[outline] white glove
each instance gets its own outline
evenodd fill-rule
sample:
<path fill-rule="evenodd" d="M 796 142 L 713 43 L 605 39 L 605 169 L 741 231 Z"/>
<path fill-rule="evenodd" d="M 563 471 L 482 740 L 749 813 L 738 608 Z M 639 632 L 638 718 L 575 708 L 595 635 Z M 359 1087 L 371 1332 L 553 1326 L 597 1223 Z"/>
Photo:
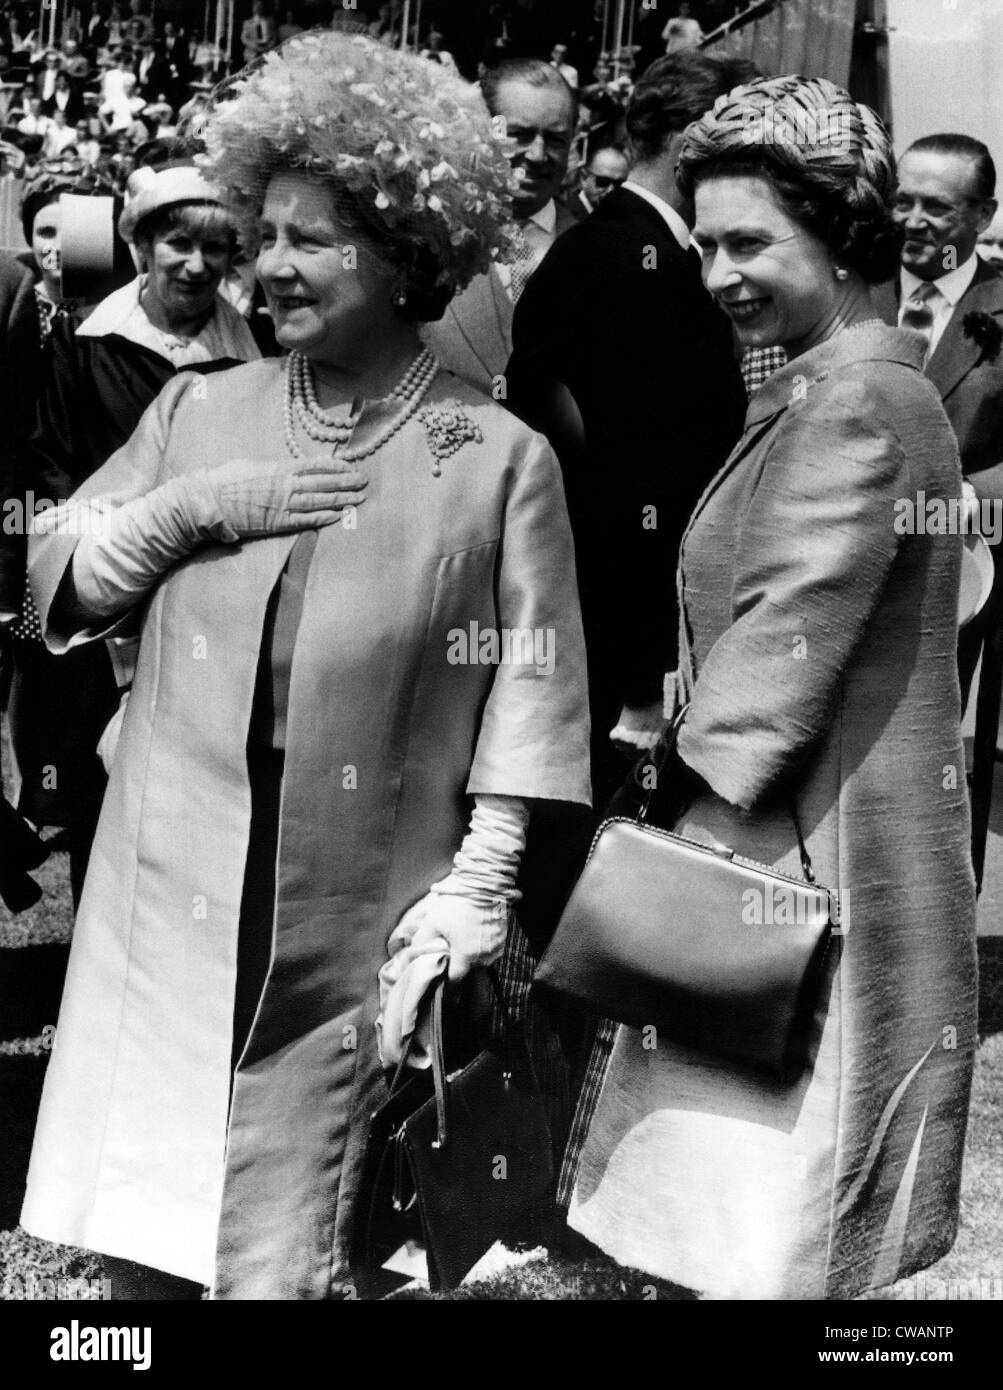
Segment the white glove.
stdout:
<path fill-rule="evenodd" d="M 174 480 L 182 485 L 182 520 L 200 539 L 209 536 L 225 542 L 323 526 L 338 521 L 348 506 L 360 504 L 368 480 L 351 465 L 329 457 L 313 459 L 290 472 L 288 464 L 236 460 Z"/>
<path fill-rule="evenodd" d="M 515 886 L 529 818 L 528 806 L 516 797 L 478 796 L 468 833 L 454 860 L 454 872 L 436 885 L 404 914 L 388 941 L 388 961 L 379 972 L 380 1012 L 376 1025 L 380 1054 L 385 1067 L 396 1065 L 409 1038 L 416 1033 L 408 1064 L 420 1067 L 428 1064 L 427 1046 L 418 1023 L 419 1010 L 431 982 L 439 977 L 448 961 L 448 979 L 457 982 L 477 966 L 488 965 L 500 958 L 506 943 L 514 903 L 521 896 Z"/>
<path fill-rule="evenodd" d="M 231 543 L 242 539 L 314 528 L 337 522 L 346 507 L 361 505 L 367 479 L 347 465 L 328 459 L 308 461 L 290 472 L 289 465 L 237 460 L 206 470 L 178 477 L 110 513 L 100 498 L 85 502 L 69 501 L 36 517 L 35 530 L 59 533 L 74 513 L 90 512 L 96 521 L 76 527 L 83 532 L 74 552 L 72 570 L 77 607 L 92 617 L 109 617 L 122 611 L 147 592 L 172 565 L 210 538 Z"/>
<path fill-rule="evenodd" d="M 394 933 L 394 938 L 414 955 L 446 951 L 449 958 L 448 977 L 451 983 L 461 980 L 474 968 L 493 964 L 502 954 L 507 938 L 512 908 L 507 900 L 496 898 L 484 903 L 446 888 L 456 882 L 453 876 L 437 885 L 405 914 Z"/>

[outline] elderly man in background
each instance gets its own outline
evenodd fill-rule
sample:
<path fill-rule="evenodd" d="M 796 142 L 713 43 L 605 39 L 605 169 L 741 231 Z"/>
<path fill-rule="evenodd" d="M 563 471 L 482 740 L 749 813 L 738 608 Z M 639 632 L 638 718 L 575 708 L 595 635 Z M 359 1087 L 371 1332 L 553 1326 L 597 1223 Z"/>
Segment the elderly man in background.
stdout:
<path fill-rule="evenodd" d="M 560 199 L 577 122 L 577 98 L 557 69 L 538 59 L 508 59 L 486 73 L 480 86 L 491 115 L 503 121 L 508 137 L 514 144 L 511 160 L 522 181 L 513 211 L 522 234 L 520 256 L 513 265 L 495 265 L 449 305 L 441 322 L 431 325 L 425 336 L 443 367 L 496 399 L 505 400 L 503 376 L 512 348 L 512 318 L 515 305 L 555 239 L 575 221 Z"/>
<path fill-rule="evenodd" d="M 938 390 L 959 444 L 965 492 L 973 513 L 983 501 L 1003 505 L 1003 275 L 997 265 L 983 260 L 976 251 L 979 236 L 990 226 L 997 211 L 995 167 L 987 146 L 969 136 L 948 133 L 926 136 L 913 143 L 900 159 L 893 213 L 905 236 L 898 279 L 878 287 L 874 299 L 887 322 L 917 331 L 927 342 L 925 371 Z M 959 645 L 959 665 L 963 692 L 967 697 L 985 633 L 1002 618 L 999 548 L 994 546 L 997 574 L 993 595 L 977 619 L 964 628 Z"/>

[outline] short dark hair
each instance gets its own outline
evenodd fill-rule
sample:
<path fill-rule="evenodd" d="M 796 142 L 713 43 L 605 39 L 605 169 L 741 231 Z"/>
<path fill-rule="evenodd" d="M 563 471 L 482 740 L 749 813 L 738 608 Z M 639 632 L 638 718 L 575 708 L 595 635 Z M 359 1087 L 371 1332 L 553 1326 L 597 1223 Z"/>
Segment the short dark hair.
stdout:
<path fill-rule="evenodd" d="M 31 246 L 36 217 L 47 206 L 59 201 L 63 192 L 71 191 L 71 184 L 65 183 L 54 187 L 50 186 L 24 196 L 20 212 L 22 229 L 25 241 Z"/>
<path fill-rule="evenodd" d="M 626 111 L 626 130 L 636 158 L 643 161 L 656 158 L 662 153 L 669 138 L 700 118 L 719 97 L 726 94 L 739 83 L 733 61 L 690 50 L 668 55 L 655 61 L 642 75 L 635 87 Z"/>
<path fill-rule="evenodd" d="M 996 180 L 996 168 L 988 148 L 983 142 L 963 134 L 953 133 L 941 133 L 922 137 L 913 142 L 904 153 L 930 153 L 956 156 L 970 160 L 974 167 L 974 188 L 971 196 L 978 200 L 989 200 L 995 198 Z"/>
<path fill-rule="evenodd" d="M 713 177 L 760 177 L 766 180 L 777 201 L 791 219 L 821 241 L 826 246 L 836 263 L 857 271 L 868 284 L 882 283 L 892 278 L 899 268 L 904 234 L 884 204 L 874 202 L 866 209 L 856 210 L 848 199 L 844 182 L 827 171 L 808 169 L 797 175 L 779 160 L 770 147 L 756 147 L 745 157 L 736 154 L 705 166 L 694 173 L 694 183 Z"/>
<path fill-rule="evenodd" d="M 696 186 L 709 179 L 743 177 L 763 178 L 787 215 L 825 245 L 835 264 L 857 271 L 870 284 L 890 279 L 898 267 L 904 233 L 891 214 L 889 200 L 894 184 L 894 159 L 887 130 L 875 113 L 827 80 L 792 76 L 757 81 L 737 88 L 687 130 L 676 172 L 677 185 L 685 196 L 693 198 Z M 803 141 L 773 140 L 767 135 L 774 120 L 782 126 L 801 116 L 805 118 Z M 843 131 L 843 139 L 831 146 L 834 158 L 822 160 L 810 158 L 829 132 L 834 115 Z"/>
<path fill-rule="evenodd" d="M 499 113 L 498 94 L 501 87 L 507 82 L 524 82 L 536 87 L 550 88 L 565 95 L 568 101 L 572 128 L 577 124 L 579 102 L 577 94 L 557 69 L 541 59 L 530 57 L 517 57 L 505 59 L 489 68 L 481 81 L 481 91 L 492 117 Z"/>

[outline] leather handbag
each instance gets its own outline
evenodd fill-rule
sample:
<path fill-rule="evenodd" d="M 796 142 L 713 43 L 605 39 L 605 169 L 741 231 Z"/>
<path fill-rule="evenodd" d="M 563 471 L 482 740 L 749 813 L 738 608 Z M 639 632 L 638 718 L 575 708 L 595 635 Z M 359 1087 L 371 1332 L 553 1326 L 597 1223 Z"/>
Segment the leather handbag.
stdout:
<path fill-rule="evenodd" d="M 503 1034 L 458 1071 L 447 1074 L 443 1019 L 444 977 L 435 984 L 431 997 L 432 1096 L 427 1096 L 426 1072 L 406 1073 L 407 1051 L 396 1070 L 387 1101 L 372 1115 L 364 1181 L 370 1197 L 356 1263 L 371 1275 L 410 1238 L 424 1244 L 431 1290 L 454 1289 L 494 1243 L 512 1233 L 550 1197 L 553 1178 L 552 1143 L 544 1105 L 524 1039 L 507 1012 L 495 972 L 488 971 L 504 1022 Z"/>
<path fill-rule="evenodd" d="M 791 806 L 804 878 L 798 879 L 743 857 L 725 846 L 709 846 L 645 823 L 652 801 L 649 793 L 635 818 L 616 816 L 599 825 L 585 867 L 535 975 L 537 985 L 573 997 L 613 1019 L 639 1029 L 653 1026 L 656 1033 L 694 1050 L 786 1080 L 800 1074 L 807 1063 L 812 1019 L 834 920 L 835 895 L 816 883 L 795 810 Z M 659 761 L 664 768 L 686 710 L 681 711 L 659 749 Z"/>

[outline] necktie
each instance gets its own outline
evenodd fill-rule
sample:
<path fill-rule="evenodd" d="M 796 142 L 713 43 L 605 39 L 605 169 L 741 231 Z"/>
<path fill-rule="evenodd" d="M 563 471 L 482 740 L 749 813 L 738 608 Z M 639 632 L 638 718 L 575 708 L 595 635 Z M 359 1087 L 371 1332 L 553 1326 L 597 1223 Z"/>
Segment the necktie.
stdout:
<path fill-rule="evenodd" d="M 917 333 L 923 338 L 925 345 L 924 363 L 928 357 L 932 339 L 934 301 L 940 297 L 940 292 L 934 284 L 924 282 L 913 293 L 903 306 L 900 314 L 900 326 Z"/>
<path fill-rule="evenodd" d="M 509 289 L 509 295 L 513 305 L 517 304 L 530 278 L 539 264 L 540 257 L 534 242 L 535 225 L 529 221 L 519 224 L 519 236 L 516 249 L 516 256 L 511 265 L 511 275 Z"/>

